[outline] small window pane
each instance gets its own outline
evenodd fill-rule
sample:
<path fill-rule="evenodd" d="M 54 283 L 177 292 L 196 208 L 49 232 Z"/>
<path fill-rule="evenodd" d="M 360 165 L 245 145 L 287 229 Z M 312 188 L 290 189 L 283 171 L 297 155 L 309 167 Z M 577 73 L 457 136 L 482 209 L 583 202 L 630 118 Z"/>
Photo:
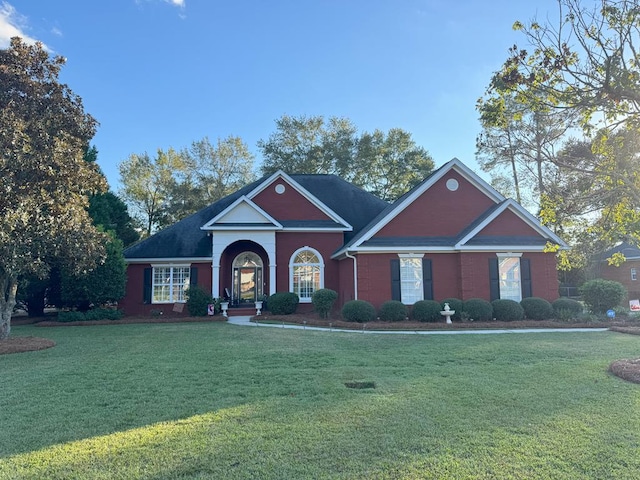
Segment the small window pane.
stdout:
<path fill-rule="evenodd" d="M 499 272 L 500 298 L 514 300 L 518 302 L 522 300 L 521 282 L 520 261 L 519 257 L 503 257 L 499 259 Z"/>
<path fill-rule="evenodd" d="M 407 305 L 411 305 L 423 299 L 424 294 L 423 285 L 422 258 L 400 258 L 401 302 Z"/>

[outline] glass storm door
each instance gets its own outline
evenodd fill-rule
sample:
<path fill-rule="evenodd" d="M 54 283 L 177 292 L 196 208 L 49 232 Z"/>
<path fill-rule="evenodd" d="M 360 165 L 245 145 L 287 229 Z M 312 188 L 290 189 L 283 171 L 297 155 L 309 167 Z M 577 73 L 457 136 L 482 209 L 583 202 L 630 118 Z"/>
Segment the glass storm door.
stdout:
<path fill-rule="evenodd" d="M 236 257 L 233 263 L 233 281 L 232 304 L 235 305 L 249 304 L 253 305 L 256 300 L 262 297 L 263 291 L 263 272 L 262 261 L 258 255 L 252 252 L 244 252 Z"/>

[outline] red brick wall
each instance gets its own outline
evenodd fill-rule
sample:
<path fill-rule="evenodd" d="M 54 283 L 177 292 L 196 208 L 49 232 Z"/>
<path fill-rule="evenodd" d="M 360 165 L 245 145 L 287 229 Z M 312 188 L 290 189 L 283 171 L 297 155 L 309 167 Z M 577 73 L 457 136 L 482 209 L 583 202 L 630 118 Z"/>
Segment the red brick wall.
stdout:
<path fill-rule="evenodd" d="M 173 312 L 174 304 L 145 304 L 143 299 L 144 285 L 144 272 L 145 268 L 150 268 L 151 264 L 129 264 L 127 267 L 127 281 L 125 297 L 119 302 L 118 307 L 124 311 L 127 316 L 150 316 L 152 310 L 163 312 L 163 315 L 172 316 L 186 316 L 188 313 L 185 306 L 183 313 Z M 206 292 L 211 292 L 212 282 L 212 271 L 210 263 L 194 263 L 190 266 L 198 269 L 198 280 L 197 284 Z"/>
<path fill-rule="evenodd" d="M 340 288 L 339 261 L 331 259 L 331 255 L 343 244 L 343 234 L 339 232 L 314 233 L 312 234 L 302 232 L 276 232 L 276 262 L 277 266 L 276 279 L 276 291 L 290 291 L 289 282 L 289 264 L 292 256 L 295 251 L 305 246 L 308 246 L 316 250 L 322 255 L 325 267 L 324 274 L 325 288 L 329 288 L 339 292 Z"/>
<path fill-rule="evenodd" d="M 627 289 L 628 295 L 628 300 L 635 299 L 640 299 L 640 260 L 628 260 L 618 267 L 609 265 L 605 262 L 600 264 L 600 276 L 604 279 L 620 282 Z M 638 280 L 631 280 L 631 269 L 635 267 Z"/>
<path fill-rule="evenodd" d="M 377 233 L 374 237 L 405 236 L 455 236 L 465 228 L 482 213 L 495 203 L 455 171 L 451 171 L 427 190 L 421 197 L 417 199 L 388 224 Z M 459 183 L 458 190 L 451 192 L 446 187 L 446 181 L 451 178 L 456 179 Z"/>
<path fill-rule="evenodd" d="M 503 212 L 478 234 L 482 236 L 500 236 L 504 235 L 523 236 L 537 236 L 539 234 L 512 211 L 507 209 Z"/>
<path fill-rule="evenodd" d="M 329 220 L 330 218 L 288 184 L 283 181 L 276 181 L 256 196 L 251 200 L 277 220 Z M 284 194 L 277 194 L 274 187 L 279 184 L 283 184 L 286 188 Z"/>
<path fill-rule="evenodd" d="M 495 252 L 481 253 L 426 254 L 424 258 L 432 260 L 434 299 L 438 301 L 451 297 L 463 300 L 474 298 L 490 299 L 489 258 L 496 258 Z M 377 309 L 386 301 L 391 299 L 391 279 L 390 260 L 399 258 L 397 254 L 360 254 L 358 258 L 358 298 L 371 302 Z M 527 253 L 522 256 L 531 260 L 532 295 L 552 301 L 558 298 L 558 285 L 555 256 L 551 254 L 537 253 Z"/>

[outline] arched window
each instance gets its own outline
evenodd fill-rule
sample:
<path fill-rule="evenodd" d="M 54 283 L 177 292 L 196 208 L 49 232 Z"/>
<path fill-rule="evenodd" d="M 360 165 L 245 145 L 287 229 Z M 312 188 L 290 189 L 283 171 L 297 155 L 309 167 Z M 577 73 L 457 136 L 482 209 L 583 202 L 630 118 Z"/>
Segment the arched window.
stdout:
<path fill-rule="evenodd" d="M 299 296 L 300 302 L 307 303 L 311 302 L 313 292 L 324 287 L 324 265 L 322 257 L 318 251 L 312 248 L 306 246 L 294 252 L 291 258 L 290 265 L 290 290 Z"/>

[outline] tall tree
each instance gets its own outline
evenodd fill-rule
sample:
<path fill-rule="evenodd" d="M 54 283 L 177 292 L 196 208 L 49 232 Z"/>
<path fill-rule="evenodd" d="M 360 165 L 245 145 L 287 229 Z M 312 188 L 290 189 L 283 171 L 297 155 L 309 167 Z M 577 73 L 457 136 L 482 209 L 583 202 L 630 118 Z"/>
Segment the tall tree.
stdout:
<path fill-rule="evenodd" d="M 28 275 L 47 276 L 51 258 L 63 259 L 76 271 L 90 270 L 104 255 L 104 234 L 96 231 L 87 212 L 89 195 L 105 189 L 106 185 L 96 166 L 84 161 L 83 154 L 95 132 L 96 121 L 84 111 L 81 98 L 72 92 L 68 86 L 60 83 L 58 77 L 65 60 L 59 56 L 51 58 L 41 44 L 27 45 L 19 37 L 11 38 L 10 48 L 0 51 L 0 188 L 0 198 L 0 340 L 10 335 L 10 323 L 20 277 Z"/>
<path fill-rule="evenodd" d="M 431 173 L 434 167 L 433 161 L 425 149 L 416 145 L 409 133 L 397 128 L 391 130 L 386 134 L 380 130 L 359 135 L 355 126 L 348 119 L 332 117 L 326 122 L 323 116 L 303 117 L 291 117 L 286 115 L 276 121 L 277 129 L 267 140 L 258 142 L 264 158 L 262 169 L 263 174 L 269 174 L 281 169 L 289 173 L 324 174 L 335 174 L 387 200 L 394 200 L 400 196 Z"/>
<path fill-rule="evenodd" d="M 372 134 L 364 133 L 359 140 L 356 158 L 353 169 L 355 173 L 353 182 L 384 200 L 394 201 L 420 182 L 434 170 L 434 162 L 426 150 L 416 145 L 409 133 L 401 129 L 396 128 L 391 130 L 385 135 L 381 130 L 375 130 Z"/>
<path fill-rule="evenodd" d="M 597 185 L 607 185 L 615 202 L 605 209 L 612 214 L 602 217 L 610 219 L 609 230 L 618 240 L 630 234 L 638 241 L 640 237 L 640 230 L 633 231 L 629 227 L 635 224 L 635 206 L 640 205 L 640 183 L 635 172 L 628 170 L 615 156 L 622 153 L 620 142 L 628 142 L 640 135 L 640 67 L 638 51 L 640 38 L 640 7 L 637 0 L 601 0 L 595 5 L 591 2 L 583 3 L 579 0 L 558 0 L 559 18 L 557 22 L 547 21 L 516 22 L 514 28 L 523 32 L 528 48 L 513 47 L 507 60 L 496 79 L 520 98 L 545 108 L 572 111 L 580 120 L 585 136 L 593 139 L 591 147 L 598 160 L 595 164 L 562 165 L 590 176 L 592 182 Z M 618 138 L 614 133 L 623 133 Z M 549 208 L 555 208 L 552 201 Z"/>
<path fill-rule="evenodd" d="M 161 220 L 163 211 L 169 198 L 169 192 L 176 181 L 189 170 L 189 166 L 184 157 L 170 147 L 166 152 L 159 148 L 156 157 L 152 159 L 147 153 L 141 155 L 135 154 L 130 155 L 128 159 L 119 164 L 120 179 L 123 186 L 120 195 L 133 210 L 133 216 L 143 225 L 145 236 L 149 236 L 156 229 L 162 225 Z"/>
<path fill-rule="evenodd" d="M 357 142 L 357 129 L 347 118 L 331 117 L 326 122 L 323 116 L 306 116 L 294 117 L 285 115 L 276 121 L 276 131 L 265 141 L 260 139 L 258 146 L 263 155 L 262 174 L 271 174 L 278 170 L 283 170 L 289 173 L 304 173 L 335 174 L 347 179 L 355 154 Z"/>

